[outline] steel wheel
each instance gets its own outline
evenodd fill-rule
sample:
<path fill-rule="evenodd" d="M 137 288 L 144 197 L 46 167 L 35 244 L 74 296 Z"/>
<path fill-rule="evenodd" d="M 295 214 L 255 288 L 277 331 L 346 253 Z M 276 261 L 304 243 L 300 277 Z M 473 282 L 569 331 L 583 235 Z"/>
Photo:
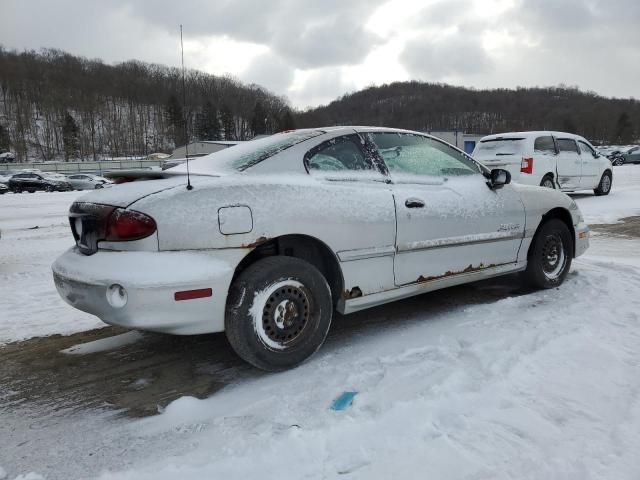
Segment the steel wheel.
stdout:
<path fill-rule="evenodd" d="M 568 225 L 560 219 L 552 218 L 541 225 L 535 235 L 527 256 L 527 266 L 523 275 L 526 282 L 534 288 L 553 288 L 559 286 L 564 280 L 568 274 L 573 256 L 573 240 Z"/>
<path fill-rule="evenodd" d="M 309 318 L 310 307 L 312 306 L 312 297 L 307 288 L 299 282 L 292 280 L 287 280 L 273 285 L 260 296 L 264 298 L 261 318 L 257 318 L 255 327 L 261 338 L 268 347 L 278 349 L 288 348 L 297 344 L 302 337 Z"/>
<path fill-rule="evenodd" d="M 330 327 L 333 311 L 331 291 L 325 278 L 316 267 L 305 261 L 294 257 L 276 256 L 261 259 L 247 267 L 233 282 L 227 298 L 227 307 L 225 319 L 225 331 L 230 344 L 239 356 L 256 367 L 270 371 L 276 371 L 294 367 L 313 355 L 323 343 Z"/>
<path fill-rule="evenodd" d="M 541 256 L 542 270 L 545 276 L 550 280 L 556 280 L 564 270 L 567 258 L 564 248 L 562 239 L 558 233 L 554 233 L 545 237 L 543 241 L 543 245 L 541 251 L 542 255 Z"/>

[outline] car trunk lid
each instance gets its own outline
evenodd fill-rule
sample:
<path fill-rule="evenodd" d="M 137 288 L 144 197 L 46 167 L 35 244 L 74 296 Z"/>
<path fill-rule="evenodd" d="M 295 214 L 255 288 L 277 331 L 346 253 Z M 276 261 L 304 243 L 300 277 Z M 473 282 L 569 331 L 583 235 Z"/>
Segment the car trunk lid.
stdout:
<path fill-rule="evenodd" d="M 145 197 L 165 190 L 182 186 L 186 187 L 187 181 L 186 175 L 171 175 L 166 178 L 142 179 L 139 178 L 134 181 L 119 184 L 112 187 L 95 190 L 81 196 L 78 200 L 78 202 L 99 204 L 125 208 L 138 200 Z"/>

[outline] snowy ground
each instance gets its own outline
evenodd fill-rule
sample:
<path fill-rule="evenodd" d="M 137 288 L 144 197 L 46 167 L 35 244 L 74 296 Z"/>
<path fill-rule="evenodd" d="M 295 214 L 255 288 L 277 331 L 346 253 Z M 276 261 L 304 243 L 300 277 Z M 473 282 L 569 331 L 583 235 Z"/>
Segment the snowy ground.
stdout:
<path fill-rule="evenodd" d="M 88 410 L 61 418 L 30 412 L 28 405 L 4 410 L 0 402 L 0 420 L 10 427 L 0 431 L 0 479 L 3 466 L 9 478 L 35 471 L 49 478 L 155 479 L 246 478 L 301 478 L 572 479 L 640 479 L 640 376 L 640 238 L 595 234 L 587 254 L 576 260 L 566 283 L 560 289 L 523 294 L 509 285 L 509 279 L 424 296 L 342 318 L 325 346 L 309 363 L 286 373 L 235 379 L 230 386 L 202 401 L 186 396 L 170 404 L 163 414 L 140 420 L 114 417 L 111 412 Z M 66 306 L 55 293 L 47 266 L 70 243 L 65 211 L 75 194 L 25 194 L 0 196 L 0 280 L 7 291 L 0 301 L 0 341 L 94 328 L 99 322 Z M 614 189 L 607 198 L 578 193 L 574 196 L 589 223 L 607 223 L 640 214 L 640 168 L 632 165 L 614 168 Z M 119 346 L 117 339 L 72 349 L 73 358 Z M 332 401 L 345 391 L 358 392 L 352 405 L 340 413 L 328 409 Z M 36 418 L 24 428 L 24 411 Z M 486 292 L 495 292 L 488 304 Z M 136 342 L 130 334 L 123 342 Z"/>
<path fill-rule="evenodd" d="M 53 285 L 50 266 L 54 259 L 73 244 L 67 216 L 69 206 L 82 192 L 63 192 L 49 193 L 39 192 L 32 194 L 5 194 L 0 197 L 0 228 L 2 235 L 0 242 L 0 283 L 4 291 L 0 298 L 0 344 L 32 337 L 59 333 L 64 334 L 95 328 L 103 323 L 94 317 L 74 309 L 61 301 Z"/>

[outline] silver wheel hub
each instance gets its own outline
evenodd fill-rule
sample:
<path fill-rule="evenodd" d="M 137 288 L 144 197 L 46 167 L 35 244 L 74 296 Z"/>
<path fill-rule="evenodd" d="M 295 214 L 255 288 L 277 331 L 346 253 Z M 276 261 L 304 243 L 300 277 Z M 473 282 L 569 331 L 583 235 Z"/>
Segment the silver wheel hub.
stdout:
<path fill-rule="evenodd" d="M 288 300 L 284 300 L 279 303 L 275 310 L 274 315 L 274 321 L 279 328 L 287 328 L 291 326 L 297 318 L 298 314 L 298 310 L 294 302 Z"/>

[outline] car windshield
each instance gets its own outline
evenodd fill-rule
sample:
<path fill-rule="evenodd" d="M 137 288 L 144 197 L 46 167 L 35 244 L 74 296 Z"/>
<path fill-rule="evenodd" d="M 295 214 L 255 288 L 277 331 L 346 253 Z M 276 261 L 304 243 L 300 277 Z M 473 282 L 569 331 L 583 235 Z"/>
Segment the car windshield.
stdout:
<path fill-rule="evenodd" d="M 483 140 L 477 145 L 473 153 L 473 155 L 480 158 L 490 156 L 505 156 L 516 155 L 522 153 L 524 146 L 524 138 L 520 137 L 510 137 L 506 138 L 502 137 L 503 138 L 498 138 Z"/>
<path fill-rule="evenodd" d="M 276 134 L 265 138 L 244 142 L 232 147 L 189 161 L 189 172 L 195 174 L 204 174 L 229 173 L 243 171 L 297 144 L 325 133 L 320 130 L 299 130 Z M 186 163 L 167 169 L 166 172 L 186 173 L 187 169 Z"/>

